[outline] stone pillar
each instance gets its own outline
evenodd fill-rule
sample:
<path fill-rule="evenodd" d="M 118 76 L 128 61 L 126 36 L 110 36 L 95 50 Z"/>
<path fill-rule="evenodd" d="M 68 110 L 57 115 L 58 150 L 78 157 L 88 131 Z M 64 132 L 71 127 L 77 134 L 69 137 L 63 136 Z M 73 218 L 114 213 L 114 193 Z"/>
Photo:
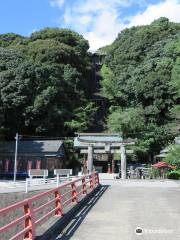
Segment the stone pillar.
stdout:
<path fill-rule="evenodd" d="M 121 150 L 120 148 L 121 152 L 121 179 L 126 179 L 126 154 L 125 145 L 121 145 Z"/>
<path fill-rule="evenodd" d="M 93 171 L 93 147 L 94 146 L 90 145 L 88 147 L 88 163 L 87 170 L 88 168 L 88 173 L 92 173 Z"/>
<path fill-rule="evenodd" d="M 84 154 L 83 164 L 82 169 L 82 174 L 87 174 L 87 154 Z"/>

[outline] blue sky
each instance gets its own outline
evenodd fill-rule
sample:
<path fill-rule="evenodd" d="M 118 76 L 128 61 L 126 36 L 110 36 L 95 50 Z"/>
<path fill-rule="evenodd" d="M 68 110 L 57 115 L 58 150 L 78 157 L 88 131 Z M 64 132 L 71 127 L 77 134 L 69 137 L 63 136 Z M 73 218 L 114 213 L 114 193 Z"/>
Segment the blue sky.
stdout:
<path fill-rule="evenodd" d="M 171 21 L 180 22 L 180 0 L 73 0 L 0 0 L 0 7 L 1 12 L 0 17 L 0 33 L 14 32 L 23 35 L 27 36 L 33 32 L 46 27 L 59 27 L 70 28 L 77 31 L 89 40 L 91 51 L 95 50 L 103 46 L 111 43 L 122 29 L 133 26 L 148 24 L 159 17 L 164 16 L 168 17 Z"/>

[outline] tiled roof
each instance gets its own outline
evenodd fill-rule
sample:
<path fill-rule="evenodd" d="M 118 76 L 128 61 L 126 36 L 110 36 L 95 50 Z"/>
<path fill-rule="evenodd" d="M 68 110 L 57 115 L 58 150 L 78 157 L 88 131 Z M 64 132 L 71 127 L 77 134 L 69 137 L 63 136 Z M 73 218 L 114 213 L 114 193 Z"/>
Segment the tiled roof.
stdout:
<path fill-rule="evenodd" d="M 122 137 L 118 134 L 114 133 L 116 134 L 103 133 L 97 134 L 99 133 L 91 134 L 93 133 L 88 134 L 82 133 L 84 134 L 78 134 L 78 135 L 74 140 L 74 146 L 77 147 L 81 147 L 86 146 L 86 147 L 88 146 L 84 144 L 87 143 L 98 143 L 99 145 L 101 142 L 103 147 L 106 143 L 118 143 L 123 141 Z"/>
<path fill-rule="evenodd" d="M 58 151 L 62 151 L 62 149 L 63 141 L 59 140 L 23 140 L 19 140 L 18 145 L 18 152 L 21 153 L 47 153 L 52 152 L 57 153 Z M 0 152 L 14 152 L 15 150 L 15 141 L 9 141 L 4 142 L 0 142 Z"/>

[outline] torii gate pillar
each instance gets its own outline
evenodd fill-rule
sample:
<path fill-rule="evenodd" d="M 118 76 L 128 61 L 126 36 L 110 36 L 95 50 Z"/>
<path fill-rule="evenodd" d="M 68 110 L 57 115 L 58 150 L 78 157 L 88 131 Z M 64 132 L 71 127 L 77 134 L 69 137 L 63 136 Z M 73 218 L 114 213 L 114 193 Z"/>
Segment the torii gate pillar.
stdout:
<path fill-rule="evenodd" d="M 120 151 L 121 149 L 121 179 L 126 179 L 126 166 L 127 168 L 126 164 L 127 166 L 126 158 L 126 154 L 125 145 L 122 144 L 121 147 Z"/>
<path fill-rule="evenodd" d="M 88 166 L 87 167 L 88 173 L 92 173 L 93 171 L 93 147 L 94 146 L 90 145 L 88 147 L 88 165 L 87 163 Z"/>

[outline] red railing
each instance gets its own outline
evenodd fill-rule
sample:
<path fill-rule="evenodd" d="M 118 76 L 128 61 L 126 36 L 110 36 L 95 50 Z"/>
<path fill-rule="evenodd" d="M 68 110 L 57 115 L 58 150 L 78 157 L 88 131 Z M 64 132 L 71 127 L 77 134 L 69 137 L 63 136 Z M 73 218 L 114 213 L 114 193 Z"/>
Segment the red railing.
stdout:
<path fill-rule="evenodd" d="M 10 237 L 4 239 L 16 240 L 17 239 L 25 239 L 34 240 L 36 235 L 36 229 L 38 225 L 45 222 L 52 215 L 59 216 L 59 217 L 63 216 L 63 211 L 67 206 L 76 204 L 83 198 L 99 185 L 99 178 L 98 173 L 92 173 L 92 174 L 84 176 L 73 181 L 67 182 L 54 189 L 41 193 L 12 205 L 7 207 L 0 210 L 0 217 L 4 217 L 4 219 L 8 218 L 7 215 L 14 212 L 18 209 L 24 210 L 21 212 L 21 216 L 19 216 L 0 227 L 0 234 L 4 233 L 6 234 L 14 227 L 18 225 L 22 226 L 22 229 L 19 230 Z M 49 199 L 43 199 L 47 197 Z M 47 209 L 47 211 L 44 210 Z"/>

